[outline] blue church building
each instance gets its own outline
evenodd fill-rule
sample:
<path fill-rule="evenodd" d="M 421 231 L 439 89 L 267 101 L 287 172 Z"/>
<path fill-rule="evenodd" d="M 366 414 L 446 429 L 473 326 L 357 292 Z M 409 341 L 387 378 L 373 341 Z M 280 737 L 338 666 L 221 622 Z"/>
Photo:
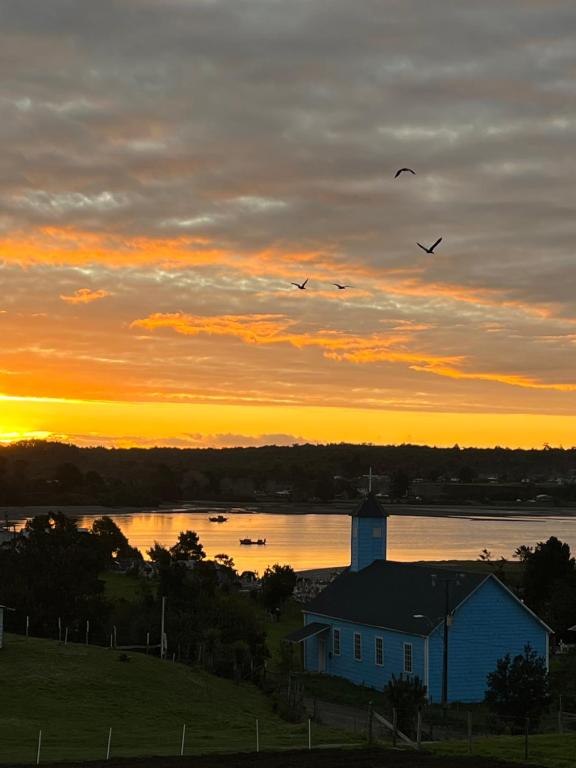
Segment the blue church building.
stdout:
<path fill-rule="evenodd" d="M 387 514 L 371 492 L 352 514 L 351 547 L 351 565 L 304 609 L 304 627 L 288 636 L 286 640 L 304 645 L 305 670 L 346 678 L 353 683 L 382 689 L 393 676 L 417 676 L 427 688 L 429 700 L 436 702 L 444 701 L 477 702 L 484 698 L 488 673 L 494 671 L 498 658 L 521 654 L 528 643 L 548 662 L 550 629 L 492 574 L 457 571 L 449 568 L 387 561 Z"/>

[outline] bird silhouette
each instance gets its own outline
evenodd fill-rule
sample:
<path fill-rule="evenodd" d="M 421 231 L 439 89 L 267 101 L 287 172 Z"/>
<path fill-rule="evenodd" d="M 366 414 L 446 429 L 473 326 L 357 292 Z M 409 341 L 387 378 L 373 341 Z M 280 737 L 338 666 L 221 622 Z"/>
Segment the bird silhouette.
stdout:
<path fill-rule="evenodd" d="M 417 245 L 428 254 L 434 254 L 434 250 L 439 244 L 442 240 L 444 238 L 440 237 L 433 245 L 428 248 L 418 242 Z"/>
<path fill-rule="evenodd" d="M 291 285 L 293 285 L 297 287 L 297 288 L 301 290 L 305 290 L 309 279 L 308 277 L 303 283 L 291 282 Z"/>
<path fill-rule="evenodd" d="M 402 173 L 407 172 L 413 174 L 411 175 L 416 175 L 414 170 L 410 168 L 404 167 L 406 168 L 400 168 L 396 173 L 394 177 L 395 179 L 399 177 Z"/>
<path fill-rule="evenodd" d="M 354 286 L 349 285 L 336 283 L 333 283 L 331 284 L 338 288 L 336 289 L 343 290 L 348 288 L 352 288 Z"/>

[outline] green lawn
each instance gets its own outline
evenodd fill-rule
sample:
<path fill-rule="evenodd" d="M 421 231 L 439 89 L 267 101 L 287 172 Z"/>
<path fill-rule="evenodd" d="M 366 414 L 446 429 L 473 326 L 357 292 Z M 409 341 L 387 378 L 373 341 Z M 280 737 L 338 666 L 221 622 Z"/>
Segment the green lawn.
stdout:
<path fill-rule="evenodd" d="M 64 646 L 52 641 L 6 635 L 4 648 L 0 652 L 0 762 L 35 762 L 38 731 L 43 731 L 42 760 L 93 759 L 105 757 L 108 729 L 112 727 L 112 756 L 179 754 L 182 726 L 186 724 L 186 753 L 251 750 L 255 749 L 255 720 L 259 720 L 261 749 L 307 746 L 307 724 L 294 725 L 284 722 L 272 712 L 270 699 L 249 683 L 238 685 L 195 669 L 134 653 L 128 663 L 121 662 L 117 651 L 71 644 Z M 353 737 L 313 725 L 314 743 L 321 744 L 350 742 Z"/>
<path fill-rule="evenodd" d="M 562 735 L 558 734 L 530 735 L 528 746 L 528 762 L 548 768 L 574 768 L 576 764 L 576 733 Z M 496 758 L 511 761 L 524 762 L 524 736 L 496 736 L 494 737 L 473 739 L 472 754 Z M 468 755 L 467 741 L 451 741 L 425 745 L 427 749 L 437 754 L 454 755 Z"/>
<path fill-rule="evenodd" d="M 284 606 L 280 617 L 280 621 L 276 622 L 272 622 L 264 611 L 262 611 L 262 617 L 266 634 L 266 642 L 271 655 L 269 665 L 272 670 L 276 669 L 280 661 L 280 650 L 283 638 L 288 634 L 298 629 L 303 626 L 302 604 L 290 599 Z M 293 652 L 296 659 L 300 658 L 299 654 L 300 648 L 294 648 Z"/>

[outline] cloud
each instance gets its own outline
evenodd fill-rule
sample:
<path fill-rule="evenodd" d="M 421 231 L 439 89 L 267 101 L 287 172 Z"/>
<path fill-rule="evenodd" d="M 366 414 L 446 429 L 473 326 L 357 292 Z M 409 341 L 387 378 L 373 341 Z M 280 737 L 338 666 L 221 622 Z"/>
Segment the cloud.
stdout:
<path fill-rule="evenodd" d="M 80 304 L 91 303 L 107 297 L 111 295 L 109 291 L 102 289 L 93 290 L 86 288 L 80 288 L 70 295 L 60 295 L 60 299 L 65 302 L 71 304 Z"/>
<path fill-rule="evenodd" d="M 178 313 L 172 314 L 157 313 L 146 318 L 135 320 L 131 327 L 152 330 L 167 328 L 184 335 L 195 336 L 200 334 L 235 337 L 249 344 L 288 344 L 298 349 L 317 347 L 325 351 L 328 356 L 338 360 L 348 360 L 354 362 L 367 362 L 379 360 L 437 365 L 457 362 L 457 358 L 446 358 L 390 348 L 408 341 L 409 337 L 405 330 L 402 334 L 357 336 L 338 331 L 321 329 L 310 332 L 299 332 L 292 330 L 297 322 L 281 315 L 250 315 L 201 317 Z"/>
<path fill-rule="evenodd" d="M 2 53 L 0 219 L 3 368 L 18 375 L 0 373 L 0 391 L 10 396 L 151 402 L 304 405 L 356 403 L 357 407 L 568 414 L 575 408 L 573 364 L 576 333 L 574 302 L 576 221 L 573 210 L 576 146 L 574 92 L 576 6 L 566 0 L 520 3 L 391 2 L 385 10 L 373 0 L 295 0 L 287 6 L 267 0 L 188 2 L 177 0 L 76 4 L 66 0 L 8 0 L 3 4 L 0 46 Z M 415 242 L 431 242 L 444 237 L 433 258 L 420 253 Z M 394 180 L 394 171 L 405 164 L 414 167 L 418 175 Z M 96 301 L 104 295 L 98 285 L 113 286 L 115 301 Z M 307 292 L 293 291 L 291 281 L 311 278 Z M 337 293 L 332 282 L 352 283 L 355 289 Z M 230 425 L 217 433 L 245 434 L 247 429 Z M 90 302 L 90 312 L 70 314 L 76 304 Z"/>

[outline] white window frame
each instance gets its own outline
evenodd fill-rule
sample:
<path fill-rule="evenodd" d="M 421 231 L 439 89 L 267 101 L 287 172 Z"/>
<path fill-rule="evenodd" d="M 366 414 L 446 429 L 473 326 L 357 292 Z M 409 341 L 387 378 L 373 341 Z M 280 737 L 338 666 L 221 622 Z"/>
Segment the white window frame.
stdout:
<path fill-rule="evenodd" d="M 360 632 L 353 632 L 353 656 L 355 661 L 362 662 L 362 636 Z M 357 656 L 357 638 L 358 640 L 358 647 L 359 653 Z"/>
<path fill-rule="evenodd" d="M 375 656 L 375 665 L 380 667 L 384 665 L 384 640 L 382 636 L 375 636 L 375 646 L 374 650 Z M 380 642 L 380 654 L 381 658 L 379 662 L 378 657 L 378 645 Z"/>
<path fill-rule="evenodd" d="M 332 639 L 333 643 L 333 656 L 341 656 L 341 631 L 339 628 L 333 627 L 333 635 Z"/>
<path fill-rule="evenodd" d="M 404 673 L 408 674 L 412 674 L 414 666 L 413 661 L 413 643 L 404 643 L 403 650 L 403 665 Z M 407 654 L 409 654 L 409 659 L 410 663 L 409 666 L 409 670 L 407 667 Z"/>

